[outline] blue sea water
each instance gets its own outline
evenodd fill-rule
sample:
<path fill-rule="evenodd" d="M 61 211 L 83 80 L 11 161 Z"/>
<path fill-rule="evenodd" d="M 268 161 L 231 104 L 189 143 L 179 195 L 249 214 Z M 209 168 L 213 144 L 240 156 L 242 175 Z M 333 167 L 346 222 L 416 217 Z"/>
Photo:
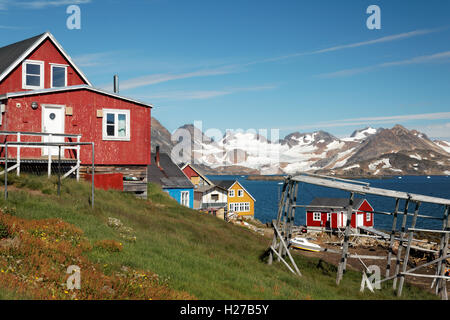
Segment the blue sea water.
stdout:
<path fill-rule="evenodd" d="M 404 176 L 400 179 L 396 177 L 384 179 L 362 179 L 359 181 L 369 182 L 371 187 L 375 187 L 443 198 L 450 199 L 450 177 L 448 176 L 415 176 Z M 269 222 L 276 218 L 278 203 L 281 195 L 282 181 L 265 181 L 247 180 L 247 176 L 235 175 L 225 175 L 217 176 L 211 175 L 207 178 L 221 180 L 238 180 L 252 195 L 256 199 L 255 206 L 255 218 L 264 223 Z M 315 197 L 344 198 L 349 198 L 349 192 L 304 183 L 300 183 L 297 200 L 297 204 L 309 204 Z M 395 199 L 391 198 L 369 195 L 364 196 L 358 195 L 354 196 L 358 198 L 361 197 L 366 198 L 376 211 L 382 211 L 393 212 L 395 205 Z M 420 207 L 419 214 L 440 217 L 443 215 L 443 206 L 427 203 L 423 203 Z M 390 230 L 392 227 L 392 216 L 376 214 L 374 222 L 375 228 L 383 230 Z M 442 221 L 419 218 L 417 222 L 417 227 L 421 228 L 442 229 Z M 305 225 L 305 208 L 297 208 L 295 215 L 295 225 Z M 416 206 L 410 203 L 409 212 L 413 212 Z M 401 212 L 404 208 L 405 202 L 401 200 L 400 205 Z M 398 219 L 398 229 L 401 224 L 401 219 Z M 411 221 L 411 217 L 408 217 L 408 226 Z"/>

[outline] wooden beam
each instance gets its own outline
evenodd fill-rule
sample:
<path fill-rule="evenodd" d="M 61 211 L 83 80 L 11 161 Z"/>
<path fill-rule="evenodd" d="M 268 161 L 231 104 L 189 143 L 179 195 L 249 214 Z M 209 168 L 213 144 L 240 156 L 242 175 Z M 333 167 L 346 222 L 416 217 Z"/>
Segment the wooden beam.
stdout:
<path fill-rule="evenodd" d="M 388 197 L 403 199 L 409 199 L 415 202 L 423 202 L 439 204 L 444 205 L 450 205 L 450 199 L 441 198 L 422 195 L 392 190 L 383 189 L 360 185 L 356 184 L 356 182 L 350 183 L 330 180 L 330 176 L 328 179 L 304 175 L 293 176 L 291 180 L 327 187 L 338 189 L 355 193 L 362 194 L 370 194 Z"/>

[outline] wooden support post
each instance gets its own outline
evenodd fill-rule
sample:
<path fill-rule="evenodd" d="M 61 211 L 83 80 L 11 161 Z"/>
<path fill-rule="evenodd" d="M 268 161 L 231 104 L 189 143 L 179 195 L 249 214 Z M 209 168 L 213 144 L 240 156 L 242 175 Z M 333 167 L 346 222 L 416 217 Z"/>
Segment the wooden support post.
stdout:
<path fill-rule="evenodd" d="M 284 205 L 282 216 L 283 216 L 283 223 L 280 234 L 280 238 L 283 239 L 285 238 L 285 230 L 287 219 L 287 213 L 289 210 L 289 200 L 291 192 L 293 185 L 292 181 L 289 181 L 289 186 L 288 184 L 287 192 Z M 278 261 L 280 261 L 280 257 L 283 256 L 284 250 L 283 246 L 280 246 L 279 249 Z"/>
<path fill-rule="evenodd" d="M 448 300 L 447 285 L 447 281 L 443 279 L 437 279 L 437 283 L 436 286 L 437 290 L 437 294 L 441 296 L 442 300 Z M 447 254 L 449 238 L 449 233 L 447 232 L 442 234 L 441 241 L 442 250 L 440 250 L 440 257 Z M 447 204 L 445 211 L 444 217 L 444 221 L 443 225 L 444 225 L 443 231 L 450 231 L 449 208 Z M 444 276 L 446 263 L 445 260 L 439 262 L 440 266 L 439 270 L 439 274 L 441 277 Z"/>
<path fill-rule="evenodd" d="M 17 176 L 20 176 L 20 171 L 21 153 L 21 149 L 19 145 L 17 148 L 17 166 L 18 164 L 16 171 Z M 21 134 L 19 131 L 17 134 L 17 142 L 21 142 Z"/>
<path fill-rule="evenodd" d="M 402 222 L 400 238 L 399 245 L 397 251 L 396 264 L 394 273 L 395 277 L 393 283 L 393 287 L 394 291 L 396 289 L 397 281 L 397 275 L 399 274 L 400 268 L 401 253 L 403 244 L 403 240 L 405 237 L 405 230 L 407 219 L 408 208 L 410 200 L 409 198 L 408 198 L 405 203 L 405 207 L 404 209 Z"/>
<path fill-rule="evenodd" d="M 414 231 L 409 229 L 408 242 L 405 254 L 402 265 L 402 273 L 406 272 L 411 247 L 411 243 L 413 238 Z M 414 228 L 416 224 L 417 218 L 418 213 L 420 205 L 420 202 L 416 202 L 416 205 L 413 218 L 411 225 L 411 228 Z M 403 274 L 400 278 L 399 283 L 398 291 L 397 292 L 397 296 L 400 297 L 402 293 L 403 285 L 404 285 L 405 277 Z"/>
<path fill-rule="evenodd" d="M 386 269 L 386 273 L 385 277 L 389 277 L 390 273 L 391 263 L 393 250 L 393 246 L 395 238 L 395 234 L 397 221 L 397 217 L 399 206 L 400 199 L 396 198 L 395 208 L 393 216 L 392 230 L 391 231 L 389 246 L 388 251 L 387 262 Z"/>
<path fill-rule="evenodd" d="M 77 156 L 77 165 L 76 176 L 76 180 L 79 181 L 80 176 L 81 158 L 80 152 L 81 150 L 81 146 L 79 145 L 77 145 L 77 150 L 76 148 Z M 81 140 L 81 135 L 77 136 L 77 142 L 79 143 Z"/>
<path fill-rule="evenodd" d="M 289 246 L 290 241 L 292 238 L 292 230 L 294 226 L 295 218 L 295 205 L 297 201 L 298 187 L 299 182 L 294 182 L 295 186 L 293 192 L 293 200 L 291 206 L 291 211 L 289 221 L 288 220 L 289 225 L 287 239 L 287 243 Z"/>
<path fill-rule="evenodd" d="M 282 210 L 284 206 L 284 202 L 286 197 L 286 190 L 288 186 L 288 180 L 285 180 L 285 181 L 283 185 L 281 197 L 280 201 L 278 205 L 278 210 L 276 223 L 273 225 L 278 227 L 280 225 Z M 275 231 L 274 230 L 273 242 L 272 240 L 272 245 L 271 247 L 275 248 L 277 241 L 277 235 Z M 268 262 L 269 265 L 271 265 L 273 261 L 273 254 L 272 250 L 270 250 Z"/>
<path fill-rule="evenodd" d="M 51 147 L 47 147 L 48 153 L 48 178 L 50 178 L 51 174 L 51 168 L 52 162 L 51 153 L 52 155 Z M 52 136 L 53 135 L 49 134 L 49 142 L 52 142 Z"/>
<path fill-rule="evenodd" d="M 339 286 L 340 281 L 341 281 L 346 268 L 346 264 L 348 252 L 348 247 L 350 230 L 351 226 L 351 221 L 353 210 L 354 193 L 352 191 L 350 195 L 349 204 L 347 210 L 347 216 L 346 227 L 344 237 L 343 248 L 341 260 L 338 267 L 336 282 Z"/>

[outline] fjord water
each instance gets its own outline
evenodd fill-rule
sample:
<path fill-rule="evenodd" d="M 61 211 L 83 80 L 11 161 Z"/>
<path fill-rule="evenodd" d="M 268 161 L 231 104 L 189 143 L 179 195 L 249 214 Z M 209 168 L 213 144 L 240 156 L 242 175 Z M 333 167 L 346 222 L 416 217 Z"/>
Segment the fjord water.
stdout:
<path fill-rule="evenodd" d="M 396 176 L 391 178 L 375 179 L 359 179 L 359 181 L 369 182 L 371 187 L 375 187 L 443 198 L 450 199 L 450 176 L 404 176 L 400 178 Z M 210 179 L 225 180 L 238 180 L 252 195 L 256 199 L 255 208 L 255 218 L 266 224 L 276 218 L 279 200 L 281 195 L 282 181 L 247 180 L 247 176 L 235 175 L 230 175 L 212 176 L 211 174 Z M 300 183 L 297 200 L 297 204 L 309 204 L 316 197 L 341 198 L 349 198 L 349 192 L 304 183 Z M 395 207 L 395 199 L 391 198 L 369 195 L 364 196 L 358 195 L 354 197 L 367 199 L 372 206 L 377 211 L 383 211 L 392 212 Z M 443 206 L 427 203 L 423 203 L 420 207 L 419 214 L 439 217 L 443 217 Z M 375 217 L 375 228 L 382 230 L 390 230 L 392 226 L 392 216 L 377 214 Z M 421 228 L 442 229 L 442 222 L 438 220 L 423 219 L 418 218 L 417 227 Z M 295 214 L 295 225 L 305 225 L 305 208 L 297 208 Z M 414 212 L 415 204 L 409 204 L 409 212 Z M 405 201 L 400 201 L 400 211 L 403 212 Z M 398 219 L 398 229 L 401 225 L 401 219 Z M 411 223 L 411 217 L 408 217 L 407 224 Z"/>

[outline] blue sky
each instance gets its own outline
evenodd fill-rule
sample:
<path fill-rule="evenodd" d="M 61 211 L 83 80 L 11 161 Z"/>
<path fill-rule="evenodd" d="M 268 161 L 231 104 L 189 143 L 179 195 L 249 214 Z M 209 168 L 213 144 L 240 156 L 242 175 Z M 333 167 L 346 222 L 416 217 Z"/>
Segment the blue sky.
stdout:
<path fill-rule="evenodd" d="M 281 137 L 293 131 L 309 132 L 321 129 L 340 137 L 348 135 L 354 130 L 368 126 L 391 127 L 396 123 L 425 132 L 429 137 L 450 139 L 450 0 L 412 1 L 370 1 L 360 0 L 338 1 L 211 0 L 207 1 L 141 0 L 122 1 L 116 0 L 63 0 L 37 1 L 0 0 L 0 47 L 50 30 L 96 87 L 111 89 L 113 74 L 119 74 L 121 94 L 152 103 L 154 116 L 171 131 L 184 124 L 202 120 L 204 129 L 280 129 Z M 367 6 L 377 4 L 381 10 L 381 30 L 369 30 L 366 26 Z M 76 3 L 81 9 L 81 30 L 68 30 L 66 7 Z"/>

